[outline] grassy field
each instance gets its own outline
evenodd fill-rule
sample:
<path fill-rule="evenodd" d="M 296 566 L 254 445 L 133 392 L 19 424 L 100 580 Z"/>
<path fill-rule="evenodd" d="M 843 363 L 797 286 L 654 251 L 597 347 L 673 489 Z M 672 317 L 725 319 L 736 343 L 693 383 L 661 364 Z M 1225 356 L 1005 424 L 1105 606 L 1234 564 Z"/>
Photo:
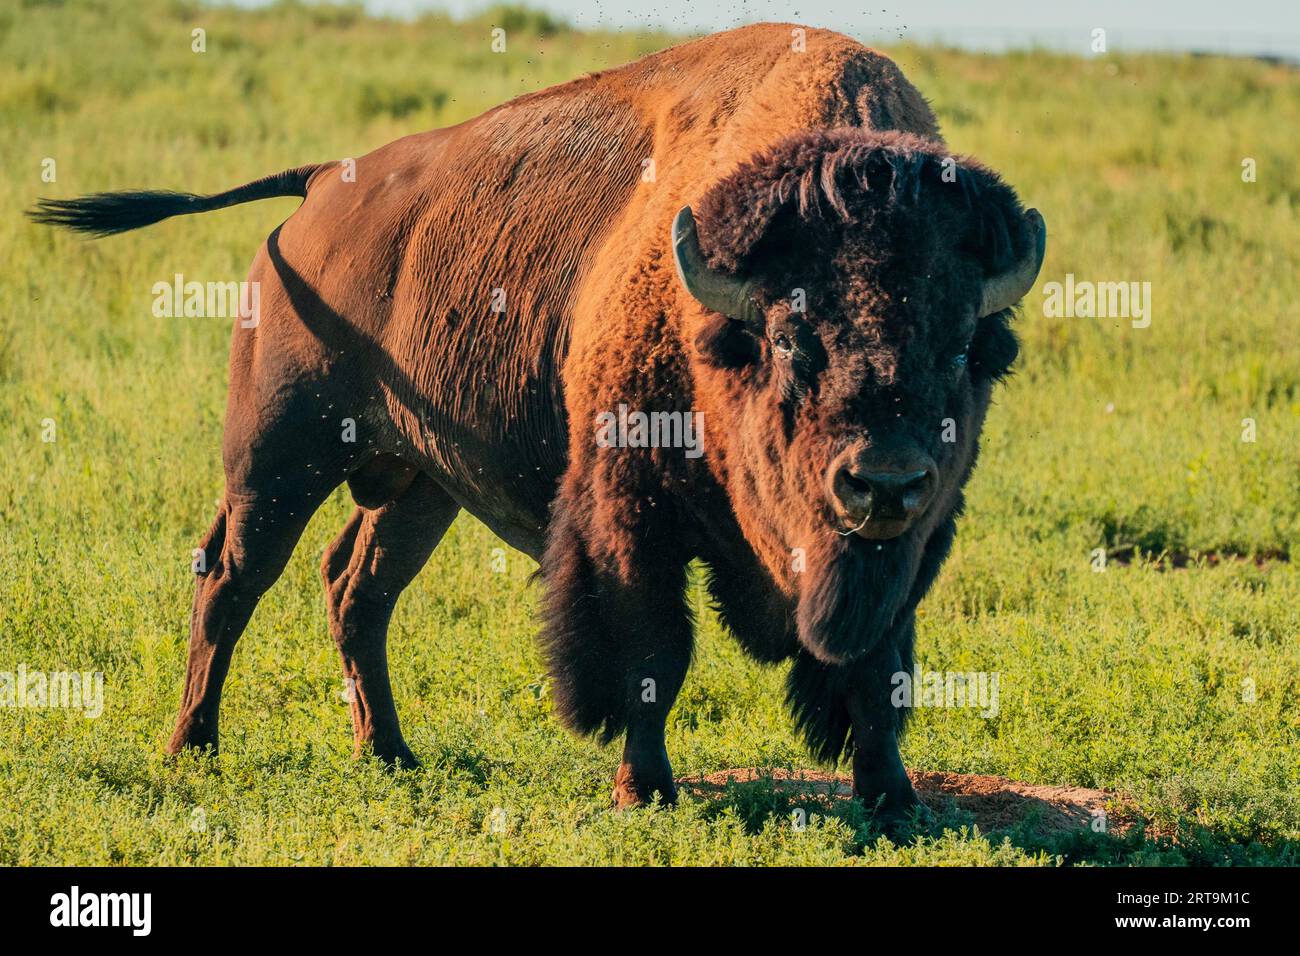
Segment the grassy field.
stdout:
<path fill-rule="evenodd" d="M 1024 342 L 1019 374 L 999 392 L 956 549 L 920 616 L 918 654 L 922 669 L 1000 672 L 1001 708 L 993 720 L 964 709 L 921 709 L 903 746 L 907 765 L 1127 793 L 1151 825 L 1124 838 L 1092 833 L 980 832 L 954 811 L 932 836 L 895 848 L 850 804 L 792 828 L 789 799 L 761 782 L 667 811 L 616 813 L 607 804 L 617 753 L 569 736 L 555 722 L 534 637 L 539 596 L 529 559 L 510 551 L 504 575 L 491 568 L 495 538 L 463 515 L 398 609 L 391 633 L 393 677 L 406 737 L 426 768 L 394 775 L 352 757 L 351 725 L 317 574 L 318 557 L 352 508 L 342 491 L 323 508 L 240 644 L 224 701 L 220 766 L 161 759 L 179 698 L 191 590 L 190 551 L 208 526 L 222 482 L 219 455 L 229 321 L 153 318 L 151 286 L 174 275 L 240 280 L 260 240 L 295 208 L 292 199 L 259 203 L 92 244 L 25 223 L 19 212 L 39 196 L 145 186 L 215 191 L 292 165 L 361 153 L 406 133 L 459 121 L 513 96 L 662 48 L 672 36 L 575 33 L 534 13 L 510 11 L 459 23 L 434 15 L 410 24 L 369 19 L 356 10 L 291 7 L 244 13 L 162 0 L 26 0 L 0 13 L 0 669 L 104 671 L 104 713 L 0 708 L 0 864 L 541 863 L 828 864 L 1300 864 L 1300 533 L 1300 182 L 1295 178 L 1300 72 L 1263 63 L 1171 56 L 980 55 L 905 45 L 887 50 L 934 103 L 952 147 L 982 157 L 1046 214 L 1052 238 L 1041 280 L 1151 281 L 1154 313 L 1149 329 L 1122 320 L 1046 319 L 1036 290 L 1017 325 Z M 782 671 L 747 662 L 705 608 L 697 659 L 670 724 L 669 748 L 679 773 L 810 765 L 781 706 Z M 489 29 L 507 26 L 508 52 L 490 52 Z M 190 52 L 193 28 L 206 29 L 206 53 Z M 1257 161 L 1257 182 L 1242 182 L 1246 157 Z M 41 181 L 46 158 L 56 161 L 57 182 Z M 1101 574 L 1093 568 L 1097 548 L 1112 555 Z"/>

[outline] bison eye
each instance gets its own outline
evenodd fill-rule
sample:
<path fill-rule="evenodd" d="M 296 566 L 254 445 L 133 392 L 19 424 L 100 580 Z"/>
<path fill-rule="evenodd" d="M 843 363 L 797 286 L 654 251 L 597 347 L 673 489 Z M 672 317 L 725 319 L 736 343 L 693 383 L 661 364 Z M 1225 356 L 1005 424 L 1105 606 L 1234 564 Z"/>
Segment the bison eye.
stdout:
<path fill-rule="evenodd" d="M 789 358 L 793 353 L 793 345 L 789 337 L 784 333 L 777 333 L 773 338 L 773 345 L 779 355 L 784 358 Z"/>
<path fill-rule="evenodd" d="M 969 352 L 970 346 L 968 345 L 952 358 L 951 363 L 954 372 L 958 373 L 968 365 L 969 357 Z"/>

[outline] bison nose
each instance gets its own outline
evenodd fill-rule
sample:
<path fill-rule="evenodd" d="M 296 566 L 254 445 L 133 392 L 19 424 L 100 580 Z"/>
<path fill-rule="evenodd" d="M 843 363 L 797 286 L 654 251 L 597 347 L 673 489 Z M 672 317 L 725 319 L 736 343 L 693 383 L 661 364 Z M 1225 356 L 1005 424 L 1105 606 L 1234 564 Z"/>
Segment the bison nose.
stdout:
<path fill-rule="evenodd" d="M 902 471 L 868 470 L 849 462 L 838 469 L 832 482 L 832 490 L 837 504 L 845 516 L 857 525 L 876 524 L 898 524 L 900 533 L 905 524 L 924 510 L 930 499 L 935 483 L 933 470 L 929 468 L 918 468 Z"/>
<path fill-rule="evenodd" d="M 882 506 L 895 504 L 901 511 L 911 514 L 920 510 L 925 501 L 930 483 L 928 470 L 919 469 L 905 473 L 870 473 L 860 476 L 852 475 L 853 480 L 861 482 L 869 488 L 874 500 L 873 511 Z"/>

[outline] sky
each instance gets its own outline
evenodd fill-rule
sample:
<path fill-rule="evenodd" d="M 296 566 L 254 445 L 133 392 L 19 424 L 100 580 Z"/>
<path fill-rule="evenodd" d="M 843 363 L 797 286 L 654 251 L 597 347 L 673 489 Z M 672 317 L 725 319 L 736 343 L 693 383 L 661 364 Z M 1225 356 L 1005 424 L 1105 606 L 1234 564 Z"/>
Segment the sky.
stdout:
<path fill-rule="evenodd" d="M 761 20 L 791 21 L 837 29 L 866 40 L 940 42 L 977 49 L 997 50 L 1034 45 L 1088 53 L 1093 28 L 1105 28 L 1108 49 L 1165 49 L 1272 55 L 1300 60 L 1300 0 L 1090 0 L 907 0 L 719 0 L 528 0 L 528 5 L 557 13 L 577 27 L 664 27 L 685 31 L 709 31 Z M 363 0 L 373 11 L 403 15 L 439 8 L 457 14 L 472 13 L 491 5 L 490 0 Z"/>

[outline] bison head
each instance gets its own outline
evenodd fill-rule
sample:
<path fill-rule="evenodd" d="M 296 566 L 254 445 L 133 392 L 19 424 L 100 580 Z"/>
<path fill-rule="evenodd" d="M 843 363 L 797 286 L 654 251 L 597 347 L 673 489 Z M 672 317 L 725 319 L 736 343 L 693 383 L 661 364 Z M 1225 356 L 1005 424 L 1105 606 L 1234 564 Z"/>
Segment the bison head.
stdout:
<path fill-rule="evenodd" d="M 1010 310 L 1034 283 L 1045 251 L 1045 226 L 1036 210 L 1024 211 L 1012 190 L 979 164 L 949 156 L 940 143 L 904 134 L 835 129 L 792 137 L 746 164 L 677 215 L 672 245 L 680 282 L 698 306 L 685 312 L 696 352 L 693 370 L 698 404 L 709 412 L 710 464 L 726 486 L 741 529 L 782 588 L 798 602 L 798 639 L 813 655 L 830 664 L 865 654 L 918 598 L 946 552 L 994 382 L 1007 373 L 1019 349 L 1008 323 Z"/>

